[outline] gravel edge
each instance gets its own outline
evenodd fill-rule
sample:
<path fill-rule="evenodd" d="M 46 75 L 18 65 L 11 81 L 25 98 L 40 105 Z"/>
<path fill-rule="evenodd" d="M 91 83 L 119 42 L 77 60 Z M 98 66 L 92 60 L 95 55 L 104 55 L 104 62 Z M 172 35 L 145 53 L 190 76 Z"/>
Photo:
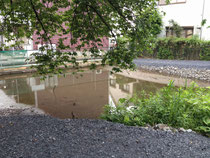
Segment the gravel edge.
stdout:
<path fill-rule="evenodd" d="M 171 75 L 178 76 L 184 78 L 196 79 L 204 81 L 210 82 L 210 70 L 206 70 L 191 68 L 192 69 L 186 68 L 179 68 L 171 66 L 160 67 L 154 66 L 139 66 L 140 69 L 145 70 L 152 71 L 150 72 L 155 72 L 166 75 Z"/>
<path fill-rule="evenodd" d="M 176 132 L 160 130 L 156 130 L 151 128 L 132 127 L 117 123 L 108 122 L 103 120 L 74 119 L 67 119 L 63 120 L 46 116 L 36 115 L 26 116 L 22 116 L 0 117 L 0 141 L 1 139 L 0 148 L 0 157 L 21 157 L 25 158 L 52 157 L 61 158 L 65 157 L 86 158 L 100 158 L 121 157 L 138 158 L 136 157 L 145 158 L 143 157 L 156 158 L 162 157 L 169 158 L 178 158 L 176 157 L 184 158 L 188 157 L 205 158 L 210 157 L 210 151 L 208 150 L 210 146 L 210 139 L 207 138 L 192 132 Z"/>
<path fill-rule="evenodd" d="M 195 79 L 203 81 L 210 82 L 210 61 L 200 61 L 180 60 L 170 60 L 152 59 L 135 59 L 134 62 L 137 66 L 140 69 L 144 71 L 154 72 L 159 73 L 165 75 L 176 76 L 184 78 L 188 78 Z"/>

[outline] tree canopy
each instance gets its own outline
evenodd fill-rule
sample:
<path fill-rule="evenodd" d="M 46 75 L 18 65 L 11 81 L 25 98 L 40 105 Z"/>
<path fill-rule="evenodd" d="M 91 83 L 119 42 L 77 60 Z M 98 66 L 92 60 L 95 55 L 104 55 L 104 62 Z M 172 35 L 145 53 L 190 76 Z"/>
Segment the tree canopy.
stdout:
<path fill-rule="evenodd" d="M 87 51 L 90 51 L 93 57 L 102 57 L 102 65 L 108 65 L 113 66 L 113 71 L 118 71 L 121 69 L 134 69 L 133 59 L 137 57 L 140 52 L 152 47 L 151 40 L 160 32 L 162 23 L 160 14 L 157 9 L 158 0 L 0 0 L 0 15 L 1 19 L 0 24 L 0 35 L 3 35 L 8 41 L 15 40 L 18 45 L 23 37 L 32 38 L 34 34 L 38 35 L 40 41 L 48 44 L 52 44 L 51 38 L 58 34 L 60 36 L 56 51 L 50 48 L 42 47 L 48 53 L 35 54 L 37 64 L 37 68 L 41 74 L 56 73 L 62 73 L 62 66 L 68 67 L 69 62 L 76 68 L 79 68 L 77 60 L 76 61 L 77 52 L 82 50 L 85 57 Z M 116 39 L 117 43 L 116 47 L 102 55 L 99 52 L 98 46 L 102 46 L 102 37 L 111 38 Z M 61 35 L 71 36 L 68 46 L 64 44 L 66 37 Z M 76 49 L 72 49 L 72 45 L 76 45 Z M 88 45 L 89 46 L 88 50 L 83 47 Z M 96 67 L 92 63 L 91 68 Z M 86 58 L 83 62 L 87 62 Z"/>

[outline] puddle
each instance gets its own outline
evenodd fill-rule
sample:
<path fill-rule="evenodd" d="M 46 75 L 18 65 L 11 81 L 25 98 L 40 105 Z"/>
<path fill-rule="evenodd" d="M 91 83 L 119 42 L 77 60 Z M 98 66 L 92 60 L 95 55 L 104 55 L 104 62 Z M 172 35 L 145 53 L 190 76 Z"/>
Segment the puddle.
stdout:
<path fill-rule="evenodd" d="M 191 82 L 193 80 L 187 80 L 180 78 L 169 77 L 160 75 L 137 71 L 138 72 L 124 72 L 120 74 L 111 75 L 107 69 L 101 69 L 93 71 L 88 71 L 73 76 L 70 72 L 66 74 L 66 77 L 56 76 L 42 80 L 38 77 L 34 77 L 28 74 L 18 75 L 2 76 L 0 79 L 0 106 L 8 106 L 8 101 L 10 104 L 18 104 L 30 106 L 38 108 L 52 116 L 60 118 L 86 118 L 93 119 L 98 118 L 103 111 L 103 106 L 107 104 L 116 104 L 120 98 L 124 98 L 130 96 L 143 90 L 148 93 L 157 91 L 168 83 L 171 79 L 175 79 L 175 85 L 179 86 L 183 85 L 187 82 Z M 210 83 L 198 81 L 198 84 L 203 87 L 210 86 Z"/>

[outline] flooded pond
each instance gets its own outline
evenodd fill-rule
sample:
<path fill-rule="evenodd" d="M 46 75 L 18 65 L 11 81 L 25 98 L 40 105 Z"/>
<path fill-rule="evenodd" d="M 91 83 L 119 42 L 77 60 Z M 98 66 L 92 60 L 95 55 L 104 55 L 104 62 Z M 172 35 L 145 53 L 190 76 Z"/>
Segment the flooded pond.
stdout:
<path fill-rule="evenodd" d="M 134 72 L 125 72 L 118 74 L 111 75 L 108 69 L 99 69 L 92 71 L 86 71 L 73 76 L 71 72 L 67 73 L 65 77 L 61 76 L 60 77 L 56 76 L 42 80 L 38 77 L 34 77 L 30 74 L 2 76 L 0 78 L 0 107 L 10 102 L 18 104 L 29 105 L 43 110 L 45 113 L 58 118 L 85 118 L 94 119 L 99 117 L 103 110 L 103 106 L 107 104 L 117 104 L 119 99 L 128 97 L 143 90 L 147 92 L 155 92 L 166 85 L 170 80 L 174 79 L 176 87 L 186 84 L 187 81 L 188 85 L 192 80 L 187 80 L 180 78 L 169 77 L 161 75 L 138 71 Z M 210 83 L 197 81 L 200 86 L 205 87 L 210 86 Z"/>

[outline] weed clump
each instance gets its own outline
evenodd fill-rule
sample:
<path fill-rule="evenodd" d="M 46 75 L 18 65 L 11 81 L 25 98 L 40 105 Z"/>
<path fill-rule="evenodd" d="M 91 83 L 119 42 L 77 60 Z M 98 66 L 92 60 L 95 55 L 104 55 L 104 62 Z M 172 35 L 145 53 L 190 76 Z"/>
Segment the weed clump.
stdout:
<path fill-rule="evenodd" d="M 178 88 L 174 86 L 173 81 L 171 81 L 168 86 L 163 88 L 155 94 L 150 94 L 149 97 L 142 91 L 141 98 L 135 96 L 129 99 L 120 99 L 119 104 L 115 107 L 106 104 L 104 113 L 101 118 L 109 121 L 122 123 L 127 125 L 136 126 L 144 126 L 148 124 L 152 126 L 159 124 L 166 124 L 171 127 L 180 128 L 191 129 L 206 135 L 210 135 L 210 87 L 204 88 L 198 87 L 195 83 L 191 83 L 190 87 L 182 87 Z"/>

